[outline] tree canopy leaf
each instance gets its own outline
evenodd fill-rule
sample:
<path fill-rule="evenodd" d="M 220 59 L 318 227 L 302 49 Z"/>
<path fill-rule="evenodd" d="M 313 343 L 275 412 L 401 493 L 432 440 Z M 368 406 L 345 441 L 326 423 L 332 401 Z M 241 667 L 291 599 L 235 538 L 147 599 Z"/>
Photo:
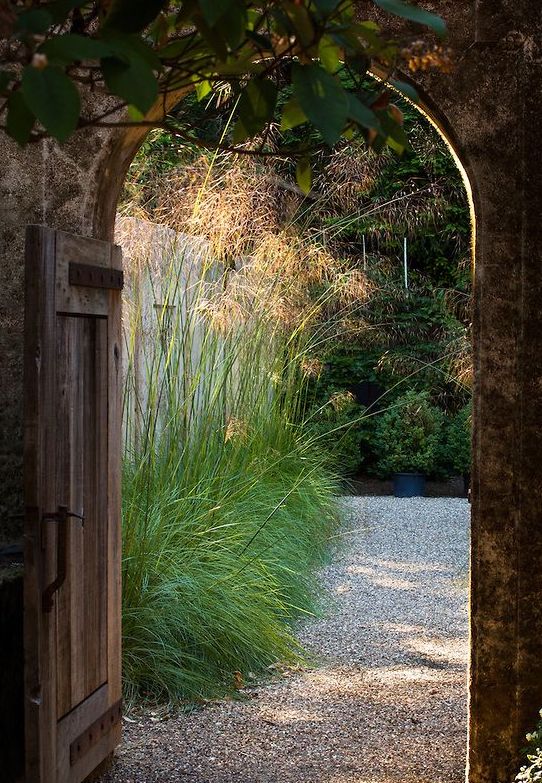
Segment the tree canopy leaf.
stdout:
<path fill-rule="evenodd" d="M 239 119 L 235 126 L 234 137 L 234 142 L 241 142 L 250 136 L 254 136 L 262 130 L 268 122 L 273 119 L 277 96 L 277 86 L 268 79 L 256 77 L 247 84 L 240 98 L 238 106 L 239 114 Z"/>
<path fill-rule="evenodd" d="M 34 8 L 24 11 L 19 14 L 15 28 L 16 32 L 21 32 L 29 34 L 44 34 L 53 22 L 53 18 L 47 9 Z"/>
<path fill-rule="evenodd" d="M 306 122 L 307 122 L 307 117 L 301 108 L 299 102 L 295 96 L 292 96 L 283 106 L 281 118 L 281 131 L 285 131 L 290 130 Z"/>
<path fill-rule="evenodd" d="M 104 26 L 128 33 L 138 33 L 144 30 L 154 19 L 166 4 L 166 0 L 113 0 L 110 10 L 104 22 Z"/>
<path fill-rule="evenodd" d="M 395 79 L 391 79 L 390 84 L 397 90 L 411 100 L 416 103 L 419 98 L 418 93 L 414 86 L 411 84 L 402 80 Z"/>
<path fill-rule="evenodd" d="M 139 59 L 134 59 L 127 63 L 115 57 L 107 57 L 102 60 L 102 70 L 107 87 L 116 95 L 128 103 L 133 105 L 144 114 L 149 110 L 158 96 L 158 84 L 152 69 L 143 61 Z"/>
<path fill-rule="evenodd" d="M 384 10 L 399 17 L 424 25 L 430 28 L 441 37 L 445 36 L 447 32 L 446 25 L 443 19 L 439 16 L 416 6 L 406 3 L 401 0 L 372 0 L 375 4 Z"/>
<path fill-rule="evenodd" d="M 307 157 L 303 157 L 297 161 L 296 168 L 296 180 L 299 187 L 306 195 L 310 192 L 312 184 L 312 172 L 310 159 Z"/>
<path fill-rule="evenodd" d="M 29 141 L 31 132 L 35 121 L 35 116 L 29 108 L 20 89 L 10 95 L 8 101 L 8 109 L 6 121 L 6 130 L 9 135 L 20 144 L 23 145 Z"/>
<path fill-rule="evenodd" d="M 80 112 L 80 98 L 78 90 L 70 78 L 58 67 L 50 65 L 42 69 L 28 66 L 23 71 L 21 86 L 22 94 L 27 105 L 48 132 L 60 142 L 65 141 L 73 132 L 77 126 Z"/>
<path fill-rule="evenodd" d="M 61 63 L 70 63 L 75 61 L 88 60 L 98 60 L 113 53 L 111 47 L 104 41 L 76 34 L 69 33 L 48 40 L 41 46 L 39 51 L 45 53 L 50 61 Z"/>
<path fill-rule="evenodd" d="M 237 0 L 199 0 L 199 6 L 205 20 L 209 26 L 213 27 L 220 20 L 232 11 L 237 4 L 238 6 Z"/>
<path fill-rule="evenodd" d="M 295 95 L 303 112 L 314 126 L 318 129 L 327 143 L 331 146 L 337 142 L 344 127 L 348 114 L 348 97 L 339 80 L 330 74 L 319 65 L 315 63 L 301 65 L 296 63 L 293 67 L 292 78 Z"/>

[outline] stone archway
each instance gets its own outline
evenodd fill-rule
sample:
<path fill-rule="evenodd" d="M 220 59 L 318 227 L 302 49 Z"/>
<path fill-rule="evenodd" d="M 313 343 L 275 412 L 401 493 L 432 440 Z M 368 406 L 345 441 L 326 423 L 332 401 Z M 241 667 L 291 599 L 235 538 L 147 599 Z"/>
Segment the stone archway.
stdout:
<path fill-rule="evenodd" d="M 542 358 L 539 343 L 542 325 L 542 266 L 540 262 L 542 194 L 538 179 L 542 166 L 537 123 L 542 113 L 537 98 L 542 78 L 542 13 L 528 0 L 435 0 L 426 4 L 447 18 L 457 65 L 452 76 L 424 75 L 418 84 L 429 113 L 457 153 L 470 182 L 476 219 L 475 260 L 475 429 L 471 561 L 471 643 L 468 780 L 472 783 L 508 783 L 513 777 L 524 732 L 533 725 L 542 702 L 542 624 L 540 564 L 542 560 Z M 4 541 L 16 540 L 21 533 L 22 447 L 22 418 L 23 236 L 26 223 L 41 223 L 98 238 L 112 237 L 116 204 L 124 176 L 144 134 L 94 131 L 78 135 L 61 149 L 47 142 L 23 152 L 1 137 L 2 167 L 0 214 L 0 365 L 2 370 L 0 448 L 0 479 L 2 483 L 0 534 Z M 13 714 L 13 703 L 1 704 L 1 714 Z M 5 581 L 0 583 L 0 595 L 4 596 Z"/>

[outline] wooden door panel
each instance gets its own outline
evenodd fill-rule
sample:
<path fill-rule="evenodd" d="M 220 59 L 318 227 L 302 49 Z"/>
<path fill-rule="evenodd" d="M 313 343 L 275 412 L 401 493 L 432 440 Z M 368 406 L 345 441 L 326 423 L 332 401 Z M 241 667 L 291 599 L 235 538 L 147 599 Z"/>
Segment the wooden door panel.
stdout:
<path fill-rule="evenodd" d="M 107 462 L 107 322 L 104 318 L 58 315 L 57 320 L 57 375 L 58 425 L 56 441 L 56 463 L 61 468 L 57 473 L 57 497 L 61 503 L 84 517 L 84 524 L 71 524 L 67 534 L 67 577 L 59 591 L 56 605 L 57 619 L 57 719 L 61 718 L 107 680 L 107 561 L 104 555 L 107 545 L 107 474 L 103 467 Z"/>
<path fill-rule="evenodd" d="M 121 669 L 120 662 L 121 599 L 120 586 L 120 311 L 121 251 L 111 244 L 38 227 L 29 227 L 27 237 L 25 321 L 25 492 L 26 496 L 25 551 L 25 626 L 27 771 L 25 783 L 81 783 L 118 743 L 120 738 Z"/>
<path fill-rule="evenodd" d="M 75 278 L 75 274 L 70 275 L 70 266 L 74 264 L 82 266 L 94 266 L 98 272 L 114 269 L 111 264 L 111 250 L 113 246 L 108 243 L 84 240 L 80 237 L 62 232 L 56 232 L 56 267 L 55 274 L 56 304 L 58 312 L 78 314 L 85 313 L 90 313 L 107 317 L 110 313 L 110 299 L 105 292 L 108 290 L 95 285 L 89 286 L 73 285 L 70 281 L 70 277 Z M 96 282 L 100 282 L 97 277 Z"/>
<path fill-rule="evenodd" d="M 79 783 L 89 776 L 120 741 L 121 733 L 121 723 L 120 702 L 111 704 L 107 683 L 96 691 L 71 712 L 57 723 L 57 745 L 56 752 L 57 776 L 53 783 Z"/>

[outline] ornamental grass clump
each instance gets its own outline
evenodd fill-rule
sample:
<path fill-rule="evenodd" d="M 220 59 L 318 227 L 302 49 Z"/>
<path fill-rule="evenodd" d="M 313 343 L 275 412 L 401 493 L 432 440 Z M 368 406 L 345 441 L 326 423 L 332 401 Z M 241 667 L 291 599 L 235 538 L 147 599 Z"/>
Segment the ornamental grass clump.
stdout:
<path fill-rule="evenodd" d="M 308 346 L 304 321 L 286 331 L 277 316 L 285 290 L 272 284 L 269 276 L 253 275 L 250 263 L 234 270 L 215 260 L 207 245 L 165 229 L 154 237 L 154 257 L 143 244 L 138 250 L 149 257 L 129 267 L 125 321 L 127 367 L 124 409 L 123 562 L 123 630 L 125 691 L 128 698 L 144 697 L 156 700 L 199 700 L 220 696 L 277 661 L 296 662 L 304 655 L 291 627 L 294 620 L 319 610 L 315 570 L 324 562 L 337 520 L 335 504 L 336 481 L 303 421 L 304 387 L 303 359 Z M 156 252 L 157 237 L 163 243 Z"/>

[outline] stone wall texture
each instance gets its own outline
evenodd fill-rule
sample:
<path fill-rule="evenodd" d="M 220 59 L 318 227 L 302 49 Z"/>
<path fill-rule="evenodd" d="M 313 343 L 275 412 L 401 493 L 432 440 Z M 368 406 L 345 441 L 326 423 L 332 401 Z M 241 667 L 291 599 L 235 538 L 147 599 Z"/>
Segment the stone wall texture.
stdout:
<path fill-rule="evenodd" d="M 471 580 L 471 646 L 468 780 L 472 783 L 508 783 L 513 777 L 525 731 L 534 725 L 542 700 L 542 611 L 540 565 L 542 561 L 542 312 L 541 218 L 542 208 L 540 132 L 542 69 L 542 5 L 536 0 L 428 0 L 421 4 L 445 16 L 457 65 L 452 75 L 426 74 L 417 83 L 428 112 L 449 139 L 469 179 L 476 221 L 475 260 L 475 414 Z M 0 541 L 11 542 L 22 536 L 22 446 L 23 252 L 25 224 L 36 222 L 97 238 L 112 238 L 116 203 L 127 167 L 141 139 L 139 134 L 84 132 L 60 148 L 49 141 L 22 151 L 0 136 L 0 363 L 2 381 L 0 393 Z M 359 3 L 359 15 L 374 14 L 374 6 L 365 0 Z"/>

